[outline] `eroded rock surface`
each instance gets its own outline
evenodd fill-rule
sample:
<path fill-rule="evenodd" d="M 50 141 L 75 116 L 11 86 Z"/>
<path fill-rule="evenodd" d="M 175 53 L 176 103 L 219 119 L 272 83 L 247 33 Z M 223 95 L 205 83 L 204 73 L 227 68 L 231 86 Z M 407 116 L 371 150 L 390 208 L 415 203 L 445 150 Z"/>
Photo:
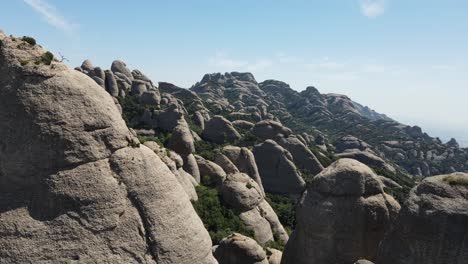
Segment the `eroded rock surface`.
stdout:
<path fill-rule="evenodd" d="M 23 63 L 39 58 L 46 52 L 37 46 L 18 45 L 19 39 L 14 40 L 0 34 L 2 44 L 0 55 L 0 131 L 1 136 L 0 162 L 1 166 L 0 209 L 0 262 L 11 263 L 215 263 L 211 250 L 211 240 L 174 175 L 152 150 L 140 145 L 126 126 L 111 96 L 90 78 L 53 60 L 51 65 L 45 64 Z"/>
<path fill-rule="evenodd" d="M 376 263 L 389 264 L 418 263 L 434 264 L 445 263 L 466 263 L 468 256 L 468 173 L 454 173 L 447 175 L 434 176 L 425 179 L 411 191 L 409 198 L 402 209 L 395 225 L 385 238 L 381 245 Z"/>
<path fill-rule="evenodd" d="M 340 159 L 328 167 L 314 178 L 301 200 L 296 213 L 297 224 L 286 246 L 282 260 L 282 264 L 311 264 L 315 263 L 330 264 L 340 264 L 353 263 L 361 258 L 375 259 L 379 243 L 383 238 L 385 231 L 389 229 L 392 222 L 396 217 L 400 208 L 399 204 L 390 196 L 383 192 L 383 184 L 370 168 L 357 161 L 349 159 Z"/>

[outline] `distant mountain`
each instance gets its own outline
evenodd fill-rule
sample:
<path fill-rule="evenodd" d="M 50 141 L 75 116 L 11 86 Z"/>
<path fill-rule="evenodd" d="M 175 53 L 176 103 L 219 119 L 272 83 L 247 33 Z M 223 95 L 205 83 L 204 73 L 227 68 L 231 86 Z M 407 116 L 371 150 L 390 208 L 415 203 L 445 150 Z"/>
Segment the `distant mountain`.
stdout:
<path fill-rule="evenodd" d="M 291 89 L 289 85 L 283 82 L 275 80 L 267 80 L 258 84 L 252 73 L 242 73 L 235 72 L 223 74 L 218 73 L 205 75 L 202 80 L 193 86 L 190 90 L 198 94 L 209 107 L 233 120 L 237 118 L 250 119 L 257 121 L 263 118 L 276 119 L 297 132 L 305 132 L 324 139 L 333 146 L 327 151 L 336 152 L 333 148 L 342 138 L 350 135 L 365 142 L 377 156 L 413 175 L 427 176 L 456 171 L 468 171 L 468 151 L 462 149 L 456 144 L 444 144 L 440 139 L 431 137 L 418 126 L 410 126 L 402 124 L 365 106 L 353 101 L 345 95 L 333 94 L 322 94 L 314 87 L 308 87 L 300 92 Z M 267 112 L 266 116 L 262 117 L 260 112 Z"/>

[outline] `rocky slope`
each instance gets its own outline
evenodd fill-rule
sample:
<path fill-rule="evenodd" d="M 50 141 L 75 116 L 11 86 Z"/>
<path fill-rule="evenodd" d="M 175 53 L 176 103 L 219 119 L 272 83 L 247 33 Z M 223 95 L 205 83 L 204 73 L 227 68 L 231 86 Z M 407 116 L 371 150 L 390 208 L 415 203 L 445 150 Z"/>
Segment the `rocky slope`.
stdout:
<path fill-rule="evenodd" d="M 111 96 L 92 79 L 52 59 L 48 60 L 44 49 L 18 38 L 7 37 L 0 34 L 0 146 L 1 182 L 0 189 L 0 263 L 216 263 L 211 252 L 211 242 L 207 232 L 176 177 L 154 152 L 139 143 L 137 138 L 126 126 Z"/>
<path fill-rule="evenodd" d="M 460 173 L 430 177 L 418 184 L 422 177 L 442 171 L 466 170 L 466 150 L 460 148 L 455 140 L 444 144 L 423 134 L 419 128 L 404 126 L 341 95 L 319 93 L 313 86 L 299 93 L 280 81 L 257 82 L 250 73 L 207 74 L 189 90 L 167 83 L 154 83 L 139 70 L 130 70 L 123 61 L 115 60 L 108 69 L 95 66 L 88 60 L 74 70 L 70 70 L 29 38 L 13 38 L 0 34 L 0 207 L 0 263 L 219 263 L 223 264 L 336 263 L 464 263 L 468 253 L 466 210 L 468 174 Z"/>
<path fill-rule="evenodd" d="M 228 118 L 252 121 L 258 121 L 262 119 L 277 119 L 296 132 L 306 132 L 320 139 L 325 138 L 328 143 L 333 145 L 344 136 L 353 136 L 368 143 L 368 147 L 379 157 L 397 165 L 406 172 L 419 176 L 427 176 L 458 171 L 468 171 L 468 150 L 459 147 L 455 139 L 444 144 L 437 138 L 433 138 L 423 132 L 421 128 L 404 125 L 357 103 L 353 101 L 346 96 L 337 94 L 322 94 L 314 87 L 307 87 L 305 91 L 298 92 L 292 89 L 285 83 L 273 80 L 268 80 L 258 84 L 250 73 L 228 73 L 224 74 L 206 74 L 201 81 L 194 85 L 191 89 L 204 99 L 212 110 L 224 113 Z M 333 147 L 328 150 L 333 151 Z"/>

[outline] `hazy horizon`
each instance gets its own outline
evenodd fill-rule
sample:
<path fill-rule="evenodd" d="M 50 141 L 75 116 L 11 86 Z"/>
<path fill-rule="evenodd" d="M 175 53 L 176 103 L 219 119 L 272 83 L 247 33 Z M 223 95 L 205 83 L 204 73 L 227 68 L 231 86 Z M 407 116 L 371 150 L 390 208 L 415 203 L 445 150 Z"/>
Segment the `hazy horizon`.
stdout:
<path fill-rule="evenodd" d="M 98 1 L 16 0 L 0 3 L 3 13 L 0 26 L 7 34 L 32 36 L 42 45 L 56 54 L 63 53 L 71 67 L 79 66 L 83 60 L 89 58 L 95 65 L 107 68 L 114 59 L 122 59 L 132 68 L 140 69 L 155 81 L 165 81 L 187 88 L 199 81 L 206 73 L 235 71 L 252 72 L 258 81 L 274 79 L 286 82 L 299 92 L 309 86 L 316 86 L 321 93 L 339 93 L 405 124 L 421 126 L 425 132 L 444 141 L 454 137 L 464 146 L 468 146 L 468 119 L 464 117 L 464 106 L 468 98 L 468 35 L 461 32 L 468 32 L 468 2 L 453 0 L 444 1 L 362 0 L 328 1 L 252 1 L 242 0 L 234 3 L 208 0 L 194 2 L 162 1 L 136 1 L 128 2 Z"/>

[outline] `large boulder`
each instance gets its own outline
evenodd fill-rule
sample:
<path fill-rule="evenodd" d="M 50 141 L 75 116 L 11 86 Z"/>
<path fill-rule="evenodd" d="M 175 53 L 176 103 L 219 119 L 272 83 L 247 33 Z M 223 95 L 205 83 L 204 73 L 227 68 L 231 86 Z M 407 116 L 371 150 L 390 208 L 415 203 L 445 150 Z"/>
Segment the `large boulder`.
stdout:
<path fill-rule="evenodd" d="M 296 136 L 290 136 L 286 138 L 281 138 L 277 139 L 277 143 L 290 152 L 296 165 L 301 169 L 315 175 L 321 172 L 324 168 L 322 165 L 309 148 L 306 147 Z"/>
<path fill-rule="evenodd" d="M 122 74 L 131 80 L 133 80 L 133 76 L 130 70 L 129 70 L 124 62 L 120 60 L 116 60 L 112 62 L 111 67 L 111 71 L 114 73 L 120 73 Z"/>
<path fill-rule="evenodd" d="M 106 89 L 111 96 L 116 97 L 119 95 L 119 89 L 114 75 L 111 71 L 107 70 L 105 72 L 105 85 Z"/>
<path fill-rule="evenodd" d="M 256 241 L 250 238 L 237 233 L 233 233 L 233 234 L 223 239 L 216 248 L 214 254 L 219 263 L 226 264 L 269 264 L 266 253 L 260 245 L 258 245 Z"/>
<path fill-rule="evenodd" d="M 182 156 L 186 156 L 190 154 L 195 151 L 194 140 L 190 130 L 187 124 L 184 119 L 184 121 L 179 123 L 172 131 L 172 134 L 168 141 L 168 147 L 176 152 Z"/>
<path fill-rule="evenodd" d="M 201 177 L 207 177 L 209 178 L 207 180 L 211 183 L 215 184 L 216 186 L 220 186 L 224 181 L 226 178 L 226 172 L 217 164 L 211 161 L 207 160 L 200 156 L 196 155 L 194 155 L 200 172 Z M 200 180 L 204 180 L 206 179 L 202 179 Z"/>
<path fill-rule="evenodd" d="M 52 60 L 52 65 L 42 64 L 25 64 L 21 62 L 38 60 L 45 52 L 40 46 L 18 45 L 18 41 L 0 34 L 2 45 L 0 49 L 0 161 L 1 167 L 0 182 L 0 263 L 176 263 L 216 263 L 211 253 L 211 240 L 175 176 L 153 151 L 143 146 L 138 146 L 138 142 L 126 126 L 110 96 L 90 78 L 77 71 L 68 69 L 64 64 Z"/>
<path fill-rule="evenodd" d="M 221 193 L 224 201 L 225 201 L 231 206 L 239 211 L 247 211 L 257 207 L 264 198 L 263 194 L 257 183 L 245 174 L 241 173 L 231 174 L 227 175 L 226 179 L 223 184 L 221 188 Z"/>
<path fill-rule="evenodd" d="M 345 158 L 354 159 L 367 165 L 368 166 L 385 170 L 395 173 L 396 171 L 395 167 L 394 167 L 381 158 L 372 153 L 368 151 L 366 151 L 352 150 L 352 151 L 340 153 L 335 155 L 339 158 Z"/>
<path fill-rule="evenodd" d="M 358 150 L 363 151 L 369 148 L 370 146 L 365 142 L 353 136 L 350 135 L 342 137 L 335 142 L 335 147 L 337 152 L 343 152 L 347 150 Z"/>
<path fill-rule="evenodd" d="M 199 168 L 197 164 L 196 160 L 193 154 L 190 154 L 186 156 L 182 156 L 183 160 L 183 169 L 191 175 L 193 176 L 197 183 L 200 183 L 200 173 Z"/>
<path fill-rule="evenodd" d="M 258 170 L 254 155 L 248 148 L 242 147 L 231 146 L 227 146 L 222 149 L 222 153 L 234 164 L 239 171 L 249 175 L 259 186 L 263 193 L 264 191 L 262 183 Z"/>
<path fill-rule="evenodd" d="M 284 250 L 282 264 L 309 264 L 315 263 L 330 264 L 338 264 L 353 263 L 361 258 L 373 260 L 376 256 L 378 246 L 385 233 L 390 227 L 392 222 L 397 216 L 400 206 L 392 197 L 384 193 L 382 183 L 372 170 L 360 162 L 350 159 L 340 159 L 325 169 L 312 180 L 297 209 L 296 216 L 297 224 Z"/>
<path fill-rule="evenodd" d="M 237 131 L 233 126 L 230 121 L 221 116 L 215 116 L 205 123 L 205 128 L 203 131 L 202 136 L 205 140 L 220 144 L 227 142 L 231 142 L 237 140 L 241 138 L 240 134 Z"/>
<path fill-rule="evenodd" d="M 292 132 L 289 128 L 285 127 L 280 123 L 276 121 L 272 120 L 264 120 L 255 124 L 255 125 L 252 129 L 252 133 L 256 136 L 260 138 L 265 140 L 268 139 L 274 139 L 278 137 L 287 136 L 291 134 Z"/>
<path fill-rule="evenodd" d="M 454 173 L 447 175 L 434 176 L 425 179 L 411 191 L 408 199 L 402 209 L 394 227 L 386 236 L 380 247 L 376 263 L 383 264 L 423 263 L 428 264 L 453 263 L 466 263 L 468 258 L 468 173 Z"/>
<path fill-rule="evenodd" d="M 305 188 L 305 183 L 293 162 L 292 155 L 273 140 L 266 140 L 264 143 L 257 145 L 253 148 L 253 152 L 258 168 L 264 189 L 268 192 L 287 194 L 294 196 L 299 196 Z"/>

